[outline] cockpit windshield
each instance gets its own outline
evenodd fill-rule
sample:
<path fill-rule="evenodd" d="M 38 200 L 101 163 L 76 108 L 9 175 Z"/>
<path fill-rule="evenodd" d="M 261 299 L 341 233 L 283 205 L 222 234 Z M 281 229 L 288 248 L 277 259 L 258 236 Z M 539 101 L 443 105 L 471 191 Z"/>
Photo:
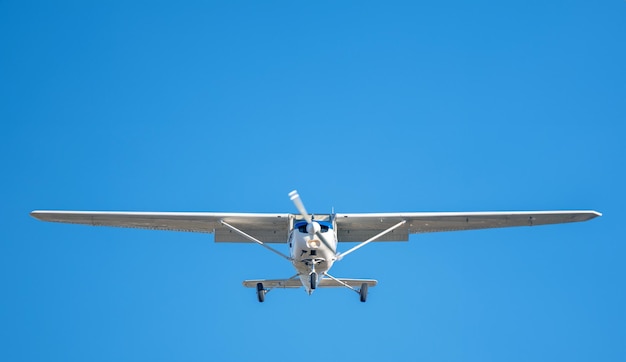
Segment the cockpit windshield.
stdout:
<path fill-rule="evenodd" d="M 320 231 L 323 233 L 328 232 L 329 229 L 332 229 L 332 223 L 327 221 L 314 221 L 320 225 Z M 298 221 L 294 226 L 295 229 L 298 229 L 299 232 L 304 233 L 308 233 L 307 228 L 307 222 L 305 221 Z"/>

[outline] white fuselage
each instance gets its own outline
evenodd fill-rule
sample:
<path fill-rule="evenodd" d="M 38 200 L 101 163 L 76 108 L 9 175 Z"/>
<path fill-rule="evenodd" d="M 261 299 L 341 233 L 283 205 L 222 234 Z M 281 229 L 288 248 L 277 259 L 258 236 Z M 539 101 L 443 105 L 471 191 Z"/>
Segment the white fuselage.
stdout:
<path fill-rule="evenodd" d="M 331 268 L 336 259 L 337 238 L 335 229 L 330 222 L 321 222 L 320 232 L 332 250 L 322 242 L 315 233 L 308 232 L 306 222 L 300 222 L 295 224 L 289 235 L 289 240 L 290 256 L 294 267 L 304 287 L 310 295 L 315 288 L 311 288 L 310 274 L 316 272 L 317 282 L 321 280 L 326 272 Z"/>

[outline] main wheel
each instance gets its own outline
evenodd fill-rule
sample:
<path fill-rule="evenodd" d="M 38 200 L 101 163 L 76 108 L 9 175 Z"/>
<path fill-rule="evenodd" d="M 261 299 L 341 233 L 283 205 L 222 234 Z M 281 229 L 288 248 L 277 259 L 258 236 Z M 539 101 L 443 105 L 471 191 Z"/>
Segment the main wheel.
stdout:
<path fill-rule="evenodd" d="M 367 298 L 368 290 L 368 285 L 367 283 L 363 283 L 361 286 L 359 293 L 360 295 L 360 301 L 362 302 L 366 302 Z"/>
<path fill-rule="evenodd" d="M 317 283 L 317 274 L 314 272 L 310 274 L 310 283 L 311 289 L 316 289 Z"/>
<path fill-rule="evenodd" d="M 265 291 L 264 287 L 262 283 L 257 283 L 257 293 L 258 301 L 262 303 L 265 299 L 266 289 Z"/>

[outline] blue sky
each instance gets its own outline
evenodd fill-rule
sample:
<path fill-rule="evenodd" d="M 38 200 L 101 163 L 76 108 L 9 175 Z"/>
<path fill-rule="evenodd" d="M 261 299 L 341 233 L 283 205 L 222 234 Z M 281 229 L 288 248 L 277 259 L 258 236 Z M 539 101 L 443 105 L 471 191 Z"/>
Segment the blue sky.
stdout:
<path fill-rule="evenodd" d="M 626 34 L 624 1 L 569 1 L 329 2 L 1 1 L 0 6 L 0 155 L 3 166 L 0 249 L 0 361 L 237 361 L 328 360 L 467 361 L 622 361 L 626 359 L 626 303 L 623 224 L 625 196 Z M 42 223 L 27 216 L 32 209 L 171 211 L 296 212 L 286 193 L 297 188 L 310 212 L 469 211 L 568 209 L 596 209 L 605 215 L 583 224 L 416 235 L 407 243 L 373 243 L 333 267 L 335 276 L 378 278 L 366 304 L 346 289 L 320 290 L 310 297 L 301 290 L 272 291 L 262 305 L 240 284 L 243 279 L 290 277 L 291 265 L 253 244 L 215 244 L 211 235 L 121 229 Z"/>

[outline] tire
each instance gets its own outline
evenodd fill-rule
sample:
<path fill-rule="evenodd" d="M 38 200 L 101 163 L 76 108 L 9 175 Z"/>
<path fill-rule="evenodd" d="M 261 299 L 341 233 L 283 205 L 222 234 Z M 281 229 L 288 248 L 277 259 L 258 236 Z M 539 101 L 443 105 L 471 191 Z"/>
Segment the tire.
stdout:
<path fill-rule="evenodd" d="M 360 296 L 360 301 L 362 302 L 366 302 L 368 293 L 368 285 L 367 283 L 363 283 L 359 292 Z"/>
<path fill-rule="evenodd" d="M 257 297 L 259 302 L 264 302 L 265 298 L 266 291 L 262 283 L 257 283 Z"/>
<path fill-rule="evenodd" d="M 317 285 L 317 274 L 314 272 L 310 274 L 310 283 L 311 289 L 316 289 Z"/>

